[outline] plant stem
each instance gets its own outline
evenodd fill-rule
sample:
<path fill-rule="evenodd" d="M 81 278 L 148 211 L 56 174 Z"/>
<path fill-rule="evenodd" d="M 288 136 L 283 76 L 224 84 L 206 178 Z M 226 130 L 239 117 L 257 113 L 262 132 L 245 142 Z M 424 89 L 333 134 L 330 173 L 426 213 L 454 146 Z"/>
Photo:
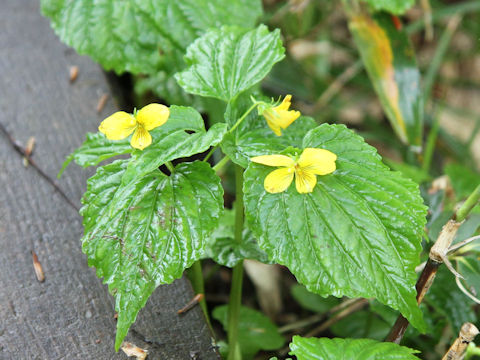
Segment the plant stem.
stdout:
<path fill-rule="evenodd" d="M 227 133 L 230 133 L 234 131 L 249 114 L 252 111 L 257 107 L 259 103 L 255 102 L 237 121 L 229 130 Z M 218 144 L 212 148 L 207 154 L 203 160 L 205 163 L 211 157 L 217 148 L 218 148 L 219 144 Z"/>
<path fill-rule="evenodd" d="M 460 208 L 456 213 L 456 221 L 460 222 L 464 220 L 468 215 L 473 208 L 477 205 L 480 199 L 480 185 L 478 185 L 475 189 L 469 196 Z"/>
<path fill-rule="evenodd" d="M 208 160 L 213 154 L 218 147 L 218 145 L 215 146 L 210 150 L 202 161 L 205 162 L 209 161 Z"/>
<path fill-rule="evenodd" d="M 230 158 L 227 156 L 223 157 L 213 168 L 213 169 L 216 173 L 217 172 L 226 164 L 230 161 Z"/>
<path fill-rule="evenodd" d="M 473 324 L 468 322 L 463 324 L 459 333 L 458 337 L 452 345 L 447 352 L 442 358 L 442 360 L 459 360 L 463 358 L 468 346 L 480 332 L 477 327 Z"/>
<path fill-rule="evenodd" d="M 439 70 L 447 51 L 451 40 L 453 35 L 456 30 L 462 19 L 462 15 L 456 14 L 449 21 L 446 28 L 441 37 L 432 60 L 426 73 L 424 79 L 424 97 L 425 101 L 429 100 L 431 92 L 433 86 Z"/>
<path fill-rule="evenodd" d="M 439 114 L 435 114 L 438 115 L 434 117 L 432 126 L 428 135 L 423 160 L 422 169 L 427 173 L 429 172 L 433 155 L 435 148 L 436 140 L 438 135 L 439 129 Z"/>
<path fill-rule="evenodd" d="M 171 173 L 175 172 L 174 171 L 174 167 L 173 164 L 169 161 L 168 160 L 165 164 L 165 165 L 170 172 Z"/>
<path fill-rule="evenodd" d="M 453 240 L 461 224 L 479 201 L 480 197 L 480 184 L 477 187 L 442 229 L 435 243 L 430 250 L 429 258 L 425 267 L 416 283 L 417 297 L 417 303 L 420 304 L 433 283 L 435 276 L 440 265 L 444 262 L 448 263 L 447 254 Z M 400 314 L 387 337 L 384 341 L 391 342 L 400 343 L 409 324 L 408 320 Z"/>
<path fill-rule="evenodd" d="M 241 356 L 240 347 L 238 341 L 238 324 L 240 312 L 242 291 L 243 273 L 243 261 L 240 261 L 233 269 L 232 281 L 229 304 L 228 319 L 228 339 L 229 349 L 228 360 L 241 360 Z M 244 220 L 243 191 L 243 169 L 239 166 L 235 164 L 236 195 L 235 206 L 235 241 L 240 244 L 242 240 Z"/>
<path fill-rule="evenodd" d="M 202 269 L 201 260 L 197 260 L 188 271 L 188 275 L 191 282 L 194 290 L 196 294 L 202 293 L 201 294 L 205 295 L 204 279 Z M 210 318 L 208 312 L 206 301 L 204 296 L 202 300 L 200 301 L 200 305 L 204 313 L 205 318 L 208 325 L 212 330 Z"/>
<path fill-rule="evenodd" d="M 228 133 L 230 133 L 234 131 L 243 121 L 249 114 L 252 111 L 257 107 L 259 103 L 257 102 L 255 102 L 237 121 L 229 130 Z"/>

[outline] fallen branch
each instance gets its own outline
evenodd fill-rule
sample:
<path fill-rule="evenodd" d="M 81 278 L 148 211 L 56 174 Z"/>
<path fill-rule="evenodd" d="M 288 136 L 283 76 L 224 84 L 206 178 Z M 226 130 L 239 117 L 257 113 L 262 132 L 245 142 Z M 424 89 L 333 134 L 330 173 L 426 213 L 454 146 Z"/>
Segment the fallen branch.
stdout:
<path fill-rule="evenodd" d="M 479 333 L 479 331 L 476 326 L 471 323 L 464 323 L 461 329 L 458 337 L 452 345 L 447 352 L 442 358 L 442 360 L 458 360 L 462 359 L 465 352 L 470 342 L 472 342 Z"/>
<path fill-rule="evenodd" d="M 449 264 L 447 257 L 450 248 L 458 229 L 475 205 L 479 202 L 480 196 L 480 184 L 472 193 L 442 229 L 437 240 L 430 250 L 429 258 L 416 284 L 417 296 L 417 303 L 420 304 L 431 286 L 433 282 L 439 267 L 444 262 Z M 408 320 L 400 314 L 385 340 L 388 342 L 400 343 L 409 324 Z M 458 274 L 455 270 L 454 274 Z"/>

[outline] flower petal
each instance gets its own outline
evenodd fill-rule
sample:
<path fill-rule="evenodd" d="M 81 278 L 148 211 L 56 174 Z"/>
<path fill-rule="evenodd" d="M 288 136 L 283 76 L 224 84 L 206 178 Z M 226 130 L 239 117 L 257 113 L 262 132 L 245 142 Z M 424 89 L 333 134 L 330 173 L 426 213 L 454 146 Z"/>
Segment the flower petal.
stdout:
<path fill-rule="evenodd" d="M 336 166 L 335 162 L 337 158 L 336 154 L 324 149 L 310 148 L 306 148 L 301 155 L 298 162 L 299 167 L 303 170 L 305 170 L 317 175 L 325 175 L 333 172 L 336 170 Z"/>
<path fill-rule="evenodd" d="M 278 166 L 293 167 L 295 163 L 294 160 L 287 156 L 283 155 L 261 155 L 263 156 L 258 156 L 250 158 L 251 161 L 257 163 L 269 166 Z"/>
<path fill-rule="evenodd" d="M 314 173 L 310 171 L 306 171 L 300 168 L 295 170 L 295 178 L 296 188 L 299 193 L 311 193 L 316 185 L 317 181 L 316 177 Z"/>
<path fill-rule="evenodd" d="M 286 95 L 281 104 L 274 108 L 274 109 L 279 110 L 288 110 L 291 104 L 291 100 L 292 96 L 290 95 Z"/>
<path fill-rule="evenodd" d="M 152 137 L 149 133 L 143 126 L 139 125 L 135 131 L 131 139 L 131 146 L 137 149 L 143 150 L 145 148 L 150 145 L 152 141 Z"/>
<path fill-rule="evenodd" d="M 275 135 L 280 136 L 282 135 L 281 131 L 281 127 L 277 124 L 275 117 L 275 116 L 270 109 L 269 111 L 264 112 L 264 116 L 267 122 L 267 124 L 270 128 L 275 134 Z"/>
<path fill-rule="evenodd" d="M 278 110 L 277 112 L 279 116 L 278 115 L 277 122 L 278 126 L 279 126 L 283 129 L 285 129 L 292 124 L 295 120 L 299 118 L 301 114 L 299 111 L 289 110 L 291 111 L 282 110 Z"/>
<path fill-rule="evenodd" d="M 106 135 L 109 140 L 118 140 L 123 139 L 127 137 L 134 131 L 136 124 L 136 120 L 132 115 L 122 111 L 113 114 L 102 121 L 99 127 L 99 131 Z"/>
<path fill-rule="evenodd" d="M 136 113 L 136 118 L 137 122 L 144 126 L 145 130 L 149 131 L 155 128 L 164 124 L 167 120 L 170 114 L 170 110 L 167 106 L 160 104 L 153 103 L 144 107 Z"/>
<path fill-rule="evenodd" d="M 277 193 L 285 191 L 293 181 L 294 173 L 294 167 L 289 167 L 287 168 L 283 168 L 275 170 L 268 174 L 264 181 L 264 186 L 266 191 L 270 193 Z"/>

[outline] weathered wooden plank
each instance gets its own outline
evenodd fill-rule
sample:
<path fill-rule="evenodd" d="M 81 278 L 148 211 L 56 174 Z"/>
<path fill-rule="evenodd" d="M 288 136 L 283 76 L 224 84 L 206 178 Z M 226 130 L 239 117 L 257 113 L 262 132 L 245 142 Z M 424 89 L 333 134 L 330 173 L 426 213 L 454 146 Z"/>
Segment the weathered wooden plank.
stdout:
<path fill-rule="evenodd" d="M 127 357 L 122 353 L 115 353 L 113 348 L 115 327 L 113 299 L 86 263 L 79 241 L 82 232 L 81 219 L 75 210 L 31 167 L 24 168 L 21 158 L 4 136 L 0 135 L 0 359 L 121 359 Z M 31 135 L 37 139 L 33 158 L 45 172 L 55 177 L 66 155 L 81 143 L 86 131 L 95 131 L 101 119 L 116 109 L 111 98 L 100 115 L 95 112 L 98 100 L 103 93 L 110 93 L 102 71 L 87 58 L 76 55 L 74 51 L 62 45 L 39 12 L 38 2 L 34 0 L 4 0 L 0 12 L 0 121 L 17 140 L 24 143 Z M 194 295 L 186 279 L 180 279 L 173 284 L 159 288 L 142 311 L 127 340 L 150 350 L 149 359 L 190 359 L 196 351 L 202 360 L 218 358 L 211 344 L 210 335 L 199 306 L 180 318 L 175 312 Z M 78 203 L 90 173 L 72 165 L 58 183 L 72 201 Z M 42 284 L 37 281 L 33 270 L 31 250 L 36 252 L 43 267 L 46 279 Z M 68 71 L 71 65 L 79 66 L 79 77 L 73 84 L 69 84 Z"/>

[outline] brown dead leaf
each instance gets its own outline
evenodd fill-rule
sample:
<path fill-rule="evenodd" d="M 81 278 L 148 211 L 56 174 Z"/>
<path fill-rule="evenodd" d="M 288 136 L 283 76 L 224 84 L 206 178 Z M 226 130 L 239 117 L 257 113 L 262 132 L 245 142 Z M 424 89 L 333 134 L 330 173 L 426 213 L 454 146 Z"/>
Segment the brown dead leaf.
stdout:
<path fill-rule="evenodd" d="M 137 360 L 145 360 L 148 355 L 148 351 L 145 349 L 140 348 L 133 344 L 128 342 L 123 342 L 121 349 L 128 357 L 136 357 Z"/>
<path fill-rule="evenodd" d="M 31 253 L 32 253 L 33 264 L 35 272 L 37 279 L 39 282 L 43 282 L 45 279 L 44 273 L 41 264 L 38 259 L 37 255 L 32 249 Z"/>

